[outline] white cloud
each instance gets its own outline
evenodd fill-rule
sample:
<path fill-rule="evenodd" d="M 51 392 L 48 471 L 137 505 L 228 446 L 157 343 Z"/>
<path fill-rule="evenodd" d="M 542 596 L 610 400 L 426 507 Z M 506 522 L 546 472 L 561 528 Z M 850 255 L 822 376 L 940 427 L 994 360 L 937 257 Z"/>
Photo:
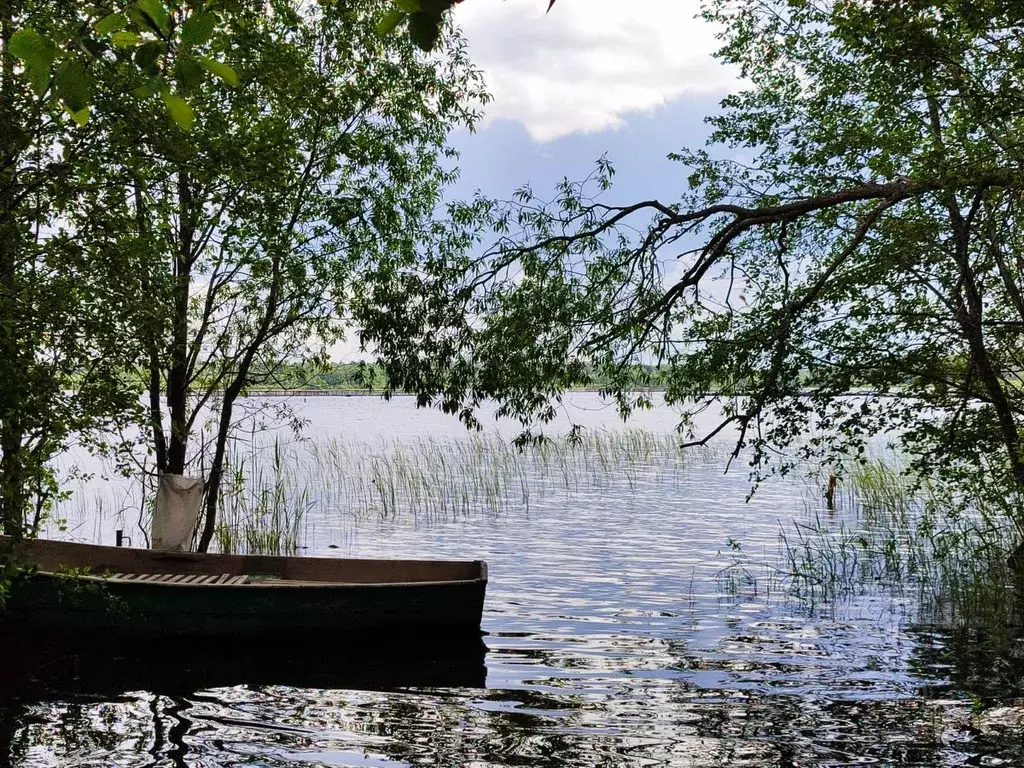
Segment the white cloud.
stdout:
<path fill-rule="evenodd" d="M 623 126 L 628 112 L 648 112 L 687 93 L 725 92 L 734 81 L 734 73 L 714 60 L 711 55 L 718 47 L 713 27 L 696 17 L 699 0 L 559 0 L 548 15 L 546 0 L 472 0 L 456 6 L 456 19 L 467 37 L 472 58 L 486 72 L 488 84 L 495 99 L 487 108 L 488 119 L 509 119 L 521 122 L 535 141 L 546 142 L 574 133 L 589 133 Z"/>

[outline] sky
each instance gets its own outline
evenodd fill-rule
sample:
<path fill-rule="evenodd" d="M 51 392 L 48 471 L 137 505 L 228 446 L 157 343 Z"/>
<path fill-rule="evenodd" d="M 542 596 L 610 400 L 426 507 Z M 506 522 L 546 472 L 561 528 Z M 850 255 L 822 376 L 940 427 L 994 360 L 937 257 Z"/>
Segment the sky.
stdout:
<path fill-rule="evenodd" d="M 491 197 L 510 198 L 514 189 L 527 183 L 544 198 L 564 176 L 577 181 L 590 174 L 597 159 L 606 154 L 616 168 L 615 186 L 604 201 L 629 203 L 653 197 L 668 201 L 677 200 L 686 185 L 687 169 L 665 158 L 671 151 L 702 146 L 708 133 L 703 119 L 736 84 L 736 73 L 717 62 L 711 54 L 717 48 L 716 29 L 697 17 L 700 0 L 559 0 L 547 14 L 548 0 L 467 0 L 456 6 L 455 19 L 467 39 L 471 60 L 483 70 L 493 100 L 485 107 L 485 119 L 475 132 L 459 131 L 449 139 L 461 154 L 459 182 L 448 192 L 451 199 L 467 199 L 477 190 Z M 334 359 L 353 360 L 362 358 L 353 339 L 332 349 Z"/>
<path fill-rule="evenodd" d="M 616 187 L 626 200 L 656 195 L 674 197 L 685 172 L 664 159 L 667 152 L 702 145 L 707 133 L 703 120 L 734 85 L 736 74 L 711 57 L 717 46 L 716 29 L 696 16 L 699 0 L 559 0 L 547 14 L 547 0 L 467 0 L 456 7 L 455 18 L 467 39 L 471 58 L 483 71 L 493 100 L 485 109 L 486 119 L 475 134 L 459 133 L 452 140 L 462 153 L 462 180 L 457 191 L 480 189 L 487 194 L 504 197 L 527 180 L 540 192 L 564 177 L 581 178 L 590 172 L 596 159 L 606 152 L 618 171 Z"/>

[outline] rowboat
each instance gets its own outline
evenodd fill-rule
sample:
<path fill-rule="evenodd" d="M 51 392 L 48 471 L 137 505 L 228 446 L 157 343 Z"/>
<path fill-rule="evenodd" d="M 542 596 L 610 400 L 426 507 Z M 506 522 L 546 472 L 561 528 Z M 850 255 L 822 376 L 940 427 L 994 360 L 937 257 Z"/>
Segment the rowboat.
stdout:
<path fill-rule="evenodd" d="M 9 541 L 0 537 L 0 550 L 23 566 L 12 583 L 0 622 L 8 630 L 100 634 L 104 636 L 263 637 L 270 635 L 341 636 L 354 641 L 401 637 L 414 639 L 479 638 L 488 567 L 481 561 L 373 560 L 182 553 L 112 547 L 46 540 Z"/>

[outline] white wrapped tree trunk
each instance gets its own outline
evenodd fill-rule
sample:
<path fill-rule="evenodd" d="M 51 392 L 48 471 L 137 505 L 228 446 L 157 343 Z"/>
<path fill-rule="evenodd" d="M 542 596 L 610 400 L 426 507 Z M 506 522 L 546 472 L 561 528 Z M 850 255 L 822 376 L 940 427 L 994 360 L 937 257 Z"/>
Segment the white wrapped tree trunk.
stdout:
<path fill-rule="evenodd" d="M 152 550 L 188 551 L 191 546 L 201 507 L 204 483 L 202 478 L 193 478 L 172 474 L 165 474 L 160 476 L 151 534 Z"/>

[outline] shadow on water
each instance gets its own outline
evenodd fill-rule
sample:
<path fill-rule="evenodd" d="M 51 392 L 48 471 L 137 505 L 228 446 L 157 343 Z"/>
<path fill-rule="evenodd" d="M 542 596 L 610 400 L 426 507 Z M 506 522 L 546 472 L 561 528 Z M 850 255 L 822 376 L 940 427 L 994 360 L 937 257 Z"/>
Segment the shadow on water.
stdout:
<path fill-rule="evenodd" d="M 254 728 L 269 734 L 309 731 L 235 713 L 230 702 L 239 692 L 296 691 L 313 698 L 317 691 L 401 692 L 410 689 L 483 689 L 486 680 L 485 645 L 480 639 L 437 644 L 418 642 L 379 642 L 371 647 L 335 639 L 320 641 L 297 640 L 185 641 L 96 642 L 83 648 L 83 642 L 45 637 L 7 636 L 0 643 L 0 768 L 31 764 L 32 750 L 50 740 L 74 749 L 76 744 L 99 760 L 105 754 L 123 748 L 125 740 L 138 742 L 131 752 L 152 757 L 138 765 L 185 767 L 196 754 L 189 738 L 212 728 L 227 730 Z M 41 738 L 35 727 L 51 732 L 51 738 Z M 103 738 L 103 723 L 116 726 Z"/>
<path fill-rule="evenodd" d="M 870 764 L 893 766 L 1015 765 L 1024 757 L 1017 732 L 989 719 L 972 696 L 1000 704 L 1022 695 L 1022 666 L 1012 651 L 1021 641 L 1012 635 L 985 638 L 935 627 L 916 627 L 908 635 L 914 649 L 908 660 L 918 684 L 901 696 L 878 696 L 869 686 L 836 699 L 836 688 L 792 695 L 774 684 L 785 671 L 767 657 L 769 637 L 735 636 L 732 645 L 758 645 L 762 653 L 734 653 L 730 684 L 708 679 L 683 648 L 665 645 L 672 658 L 657 671 L 596 669 L 585 648 L 565 649 L 560 659 L 509 646 L 529 638 L 490 638 L 499 648 L 496 668 L 518 656 L 531 667 L 502 687 L 483 689 L 485 648 L 362 648 L 331 643 L 240 645 L 174 648 L 167 644 L 82 650 L 62 644 L 5 644 L 0 692 L 0 767 L 125 765 L 168 768 L 228 766 L 350 766 L 388 768 L 426 764 L 451 765 L 621 766 L 626 765 L 737 766 L 784 768 Z M 738 688 L 740 679 L 759 682 Z"/>
<path fill-rule="evenodd" d="M 953 694 L 972 700 L 978 707 L 999 705 L 1011 701 L 1024 700 L 1024 627 L 971 627 L 919 626 L 914 629 L 915 643 L 914 652 L 909 662 L 911 670 L 923 683 L 919 693 L 931 699 Z"/>
<path fill-rule="evenodd" d="M 484 662 L 486 647 L 480 639 L 462 640 L 446 644 L 381 642 L 369 647 L 340 640 L 269 639 L 152 641 L 123 642 L 93 641 L 85 648 L 81 642 L 33 637 L 8 637 L 0 642 L 0 654 L 4 661 L 0 674 L 0 705 L 30 701 L 103 698 L 143 689 L 156 695 L 188 695 L 196 691 L 241 685 L 258 686 L 282 685 L 298 688 L 386 691 L 415 687 L 483 688 L 486 677 Z"/>

